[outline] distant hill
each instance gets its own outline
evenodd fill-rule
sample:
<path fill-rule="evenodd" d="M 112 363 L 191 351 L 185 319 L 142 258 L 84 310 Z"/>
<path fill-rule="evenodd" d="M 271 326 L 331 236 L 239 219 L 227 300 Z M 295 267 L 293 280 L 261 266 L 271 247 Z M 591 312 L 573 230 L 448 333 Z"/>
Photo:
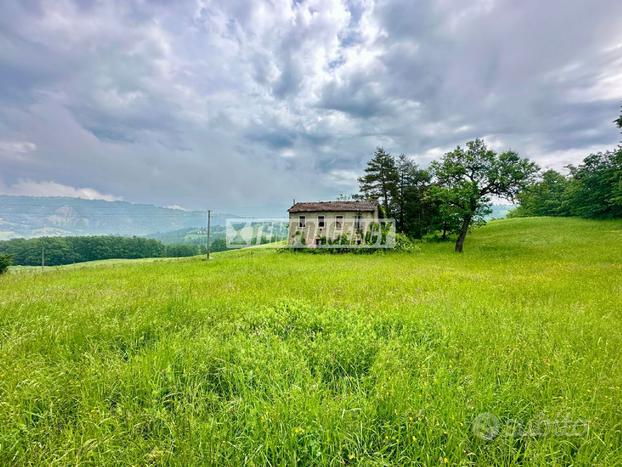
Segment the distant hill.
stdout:
<path fill-rule="evenodd" d="M 506 217 L 508 212 L 517 206 L 512 204 L 507 205 L 499 204 L 493 204 L 491 207 L 492 212 L 486 217 L 487 220 L 498 219 L 502 219 Z"/>
<path fill-rule="evenodd" d="M 188 211 L 145 204 L 137 204 L 120 201 L 91 200 L 63 197 L 37 197 L 0 195 L 0 240 L 21 237 L 28 237 L 83 235 L 123 235 L 150 236 L 156 233 L 183 229 L 204 227 L 206 223 L 206 213 L 202 211 Z M 225 219 L 234 216 L 223 214 L 214 214 L 212 218 L 212 226 L 224 225 Z"/>

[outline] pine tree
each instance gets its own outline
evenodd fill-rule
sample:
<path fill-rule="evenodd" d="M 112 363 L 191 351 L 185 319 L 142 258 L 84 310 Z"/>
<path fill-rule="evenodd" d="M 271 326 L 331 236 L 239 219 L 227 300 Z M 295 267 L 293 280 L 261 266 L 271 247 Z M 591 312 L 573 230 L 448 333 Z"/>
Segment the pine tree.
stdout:
<path fill-rule="evenodd" d="M 411 160 L 402 153 L 397 160 L 398 179 L 397 190 L 397 200 L 396 204 L 397 212 L 398 230 L 403 233 L 419 238 L 429 229 L 431 223 L 432 207 L 427 198 L 426 193 L 430 186 L 431 176 L 428 171 L 421 169 Z"/>
<path fill-rule="evenodd" d="M 375 152 L 373 158 L 369 161 L 365 170 L 365 175 L 359 178 L 360 191 L 366 198 L 380 201 L 383 212 L 383 216 L 388 217 L 394 215 L 395 209 L 394 205 L 397 198 L 398 172 L 395 159 L 381 147 L 377 147 Z"/>

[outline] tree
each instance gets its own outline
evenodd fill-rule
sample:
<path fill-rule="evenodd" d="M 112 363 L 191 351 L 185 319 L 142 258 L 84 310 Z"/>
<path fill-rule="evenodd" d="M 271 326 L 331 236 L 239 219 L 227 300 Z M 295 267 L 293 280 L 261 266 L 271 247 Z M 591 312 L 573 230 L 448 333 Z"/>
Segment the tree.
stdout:
<path fill-rule="evenodd" d="M 539 181 L 527 187 L 517 195 L 517 199 L 520 205 L 511 215 L 519 217 L 528 216 L 558 216 L 571 215 L 570 207 L 566 199 L 568 195 L 570 181 L 565 176 L 554 170 L 547 170 L 542 175 Z"/>
<path fill-rule="evenodd" d="M 441 240 L 447 240 L 450 233 L 459 233 L 461 224 L 461 211 L 449 201 L 452 199 L 451 191 L 446 188 L 436 185 L 432 185 L 426 192 L 427 203 L 430 207 L 429 224 L 426 231 L 434 231 L 441 232 Z"/>
<path fill-rule="evenodd" d="M 0 254 L 0 275 L 1 275 L 8 271 L 9 266 L 12 264 L 12 259 L 11 255 L 4 254 Z"/>
<path fill-rule="evenodd" d="M 404 233 L 416 238 L 421 238 L 431 227 L 434 207 L 426 193 L 430 189 L 431 176 L 428 170 L 420 169 L 415 163 L 402 153 L 399 157 L 396 163 L 398 174 L 396 205 L 397 228 L 399 232 Z"/>
<path fill-rule="evenodd" d="M 622 129 L 622 111 L 620 115 L 614 122 L 618 127 L 618 128 Z"/>
<path fill-rule="evenodd" d="M 569 166 L 572 182 L 568 195 L 573 210 L 573 214 L 584 217 L 613 218 L 622 217 L 622 145 L 614 151 L 592 154 L 586 157 L 578 167 Z"/>
<path fill-rule="evenodd" d="M 465 149 L 459 146 L 454 150 L 445 154 L 440 161 L 434 161 L 431 165 L 438 186 L 444 189 L 447 202 L 455 208 L 461 220 L 460 228 L 454 251 L 461 253 L 469 228 L 476 219 L 477 215 L 489 206 L 492 196 L 513 200 L 519 192 L 529 184 L 538 170 L 537 166 L 527 159 L 521 158 L 515 151 L 508 151 L 498 154 L 486 147 L 484 141 L 479 139 L 467 143 Z"/>
<path fill-rule="evenodd" d="M 173 244 L 171 245 L 166 245 L 165 256 L 170 257 L 186 257 L 198 255 L 200 251 L 199 245 L 189 244 Z"/>
<path fill-rule="evenodd" d="M 365 169 L 365 175 L 359 178 L 360 191 L 366 198 L 380 201 L 383 212 L 383 216 L 389 217 L 394 214 L 394 205 L 397 195 L 398 174 L 395 159 L 381 147 L 377 147 L 373 157 L 368 163 Z"/>

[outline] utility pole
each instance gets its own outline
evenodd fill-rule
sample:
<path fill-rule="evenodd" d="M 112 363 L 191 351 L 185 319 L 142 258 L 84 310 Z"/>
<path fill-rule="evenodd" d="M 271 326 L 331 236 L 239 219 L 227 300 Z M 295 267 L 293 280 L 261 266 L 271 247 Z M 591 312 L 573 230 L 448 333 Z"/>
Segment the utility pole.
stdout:
<path fill-rule="evenodd" d="M 211 210 L 207 210 L 207 242 L 206 255 L 206 259 L 209 260 L 210 258 L 210 246 L 211 248 L 210 241 L 211 220 Z"/>
<path fill-rule="evenodd" d="M 45 246 L 42 242 L 41 257 L 41 265 L 42 269 L 44 268 L 45 264 Z"/>

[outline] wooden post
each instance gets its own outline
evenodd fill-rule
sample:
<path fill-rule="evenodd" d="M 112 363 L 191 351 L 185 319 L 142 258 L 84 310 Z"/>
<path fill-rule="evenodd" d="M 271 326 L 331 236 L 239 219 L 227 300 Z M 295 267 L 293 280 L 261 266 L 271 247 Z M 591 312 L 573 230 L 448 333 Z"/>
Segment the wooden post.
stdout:
<path fill-rule="evenodd" d="M 210 258 L 210 247 L 211 247 L 210 243 L 210 239 L 211 219 L 211 210 L 208 210 L 207 215 L 207 242 L 206 255 L 206 259 L 209 260 Z"/>

